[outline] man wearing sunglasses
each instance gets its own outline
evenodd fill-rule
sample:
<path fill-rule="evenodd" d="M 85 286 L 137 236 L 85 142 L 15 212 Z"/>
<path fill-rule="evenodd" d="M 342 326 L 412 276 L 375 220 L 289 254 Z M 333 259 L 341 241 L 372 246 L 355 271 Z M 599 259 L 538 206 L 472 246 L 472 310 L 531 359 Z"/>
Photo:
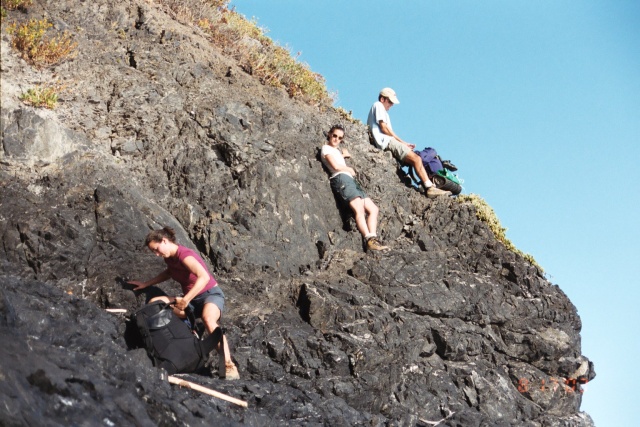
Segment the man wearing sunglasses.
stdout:
<path fill-rule="evenodd" d="M 350 157 L 346 150 L 341 150 L 337 148 L 344 138 L 344 128 L 340 125 L 333 125 L 327 135 L 328 142 L 321 149 L 321 160 L 330 173 L 330 184 L 333 192 L 342 203 L 349 205 L 355 216 L 356 225 L 366 242 L 367 249 L 377 251 L 389 249 L 378 240 L 376 232 L 378 212 L 378 208 L 362 189 L 355 179 L 355 173 L 354 169 L 346 165 L 345 157 Z"/>
<path fill-rule="evenodd" d="M 425 188 L 427 197 L 432 198 L 440 196 L 451 195 L 451 191 L 444 191 L 435 187 L 428 177 L 420 156 L 414 152 L 415 145 L 404 141 L 393 131 L 388 111 L 394 105 L 400 103 L 394 90 L 390 88 L 383 88 L 379 94 L 378 101 L 373 104 L 369 113 L 367 122 L 370 132 L 370 136 L 377 148 L 390 151 L 392 154 L 401 164 L 413 167 Z"/>

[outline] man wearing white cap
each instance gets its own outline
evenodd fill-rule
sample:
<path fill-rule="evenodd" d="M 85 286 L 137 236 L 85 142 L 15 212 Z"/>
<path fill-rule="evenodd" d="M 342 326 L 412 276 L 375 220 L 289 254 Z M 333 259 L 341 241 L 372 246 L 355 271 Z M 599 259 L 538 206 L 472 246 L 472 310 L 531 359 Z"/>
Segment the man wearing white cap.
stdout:
<path fill-rule="evenodd" d="M 394 89 L 388 88 L 383 88 L 379 94 L 378 101 L 373 104 L 369 113 L 367 123 L 369 127 L 373 141 L 378 148 L 390 151 L 394 157 L 400 162 L 405 165 L 413 167 L 426 189 L 426 197 L 433 198 L 444 195 L 451 195 L 451 192 L 441 190 L 435 187 L 428 177 L 420 156 L 413 152 L 415 145 L 404 141 L 394 133 L 388 112 L 391 107 L 395 104 L 400 104 Z"/>

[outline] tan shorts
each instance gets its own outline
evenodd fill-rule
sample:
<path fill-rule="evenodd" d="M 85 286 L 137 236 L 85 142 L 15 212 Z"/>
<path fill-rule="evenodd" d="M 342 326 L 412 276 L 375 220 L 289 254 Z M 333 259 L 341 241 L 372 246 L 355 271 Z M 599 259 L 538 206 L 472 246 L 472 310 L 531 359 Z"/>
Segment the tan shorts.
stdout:
<path fill-rule="evenodd" d="M 403 163 L 405 158 L 412 150 L 405 144 L 400 142 L 394 138 L 392 138 L 387 147 L 387 148 L 397 160 Z"/>

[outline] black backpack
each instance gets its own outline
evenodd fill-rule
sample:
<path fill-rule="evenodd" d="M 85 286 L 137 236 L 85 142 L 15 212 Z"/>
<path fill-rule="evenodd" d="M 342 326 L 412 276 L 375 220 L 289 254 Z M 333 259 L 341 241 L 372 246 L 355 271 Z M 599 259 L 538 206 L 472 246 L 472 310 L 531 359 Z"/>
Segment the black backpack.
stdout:
<path fill-rule="evenodd" d="M 188 325 L 174 313 L 170 305 L 162 301 L 156 301 L 147 305 L 135 312 L 132 318 L 136 325 L 148 354 L 156 367 L 163 368 L 170 374 L 194 372 L 204 367 L 210 352 L 217 347 L 218 343 L 222 342 L 224 331 L 219 327 L 210 335 L 203 339 L 199 339 Z M 195 326 L 195 319 L 192 318 L 191 324 Z"/>

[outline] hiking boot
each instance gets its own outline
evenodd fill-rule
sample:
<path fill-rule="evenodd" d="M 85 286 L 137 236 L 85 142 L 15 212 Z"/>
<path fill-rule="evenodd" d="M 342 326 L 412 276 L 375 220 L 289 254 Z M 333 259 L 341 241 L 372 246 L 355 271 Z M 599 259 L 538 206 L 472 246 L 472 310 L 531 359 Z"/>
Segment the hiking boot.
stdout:
<path fill-rule="evenodd" d="M 446 191 L 439 189 L 434 186 L 430 186 L 427 190 L 426 194 L 428 198 L 435 198 L 439 196 L 448 196 L 452 194 L 450 191 Z"/>
<path fill-rule="evenodd" d="M 225 365 L 225 379 L 228 380 L 239 380 L 240 378 L 239 373 L 236 366 L 233 362 L 230 363 Z"/>
<path fill-rule="evenodd" d="M 441 160 L 441 162 L 444 168 L 449 170 L 453 172 L 457 171 L 457 167 L 448 160 Z"/>
<path fill-rule="evenodd" d="M 370 250 L 379 251 L 388 249 L 388 246 L 384 246 L 376 237 L 372 237 L 367 240 L 367 249 Z"/>

